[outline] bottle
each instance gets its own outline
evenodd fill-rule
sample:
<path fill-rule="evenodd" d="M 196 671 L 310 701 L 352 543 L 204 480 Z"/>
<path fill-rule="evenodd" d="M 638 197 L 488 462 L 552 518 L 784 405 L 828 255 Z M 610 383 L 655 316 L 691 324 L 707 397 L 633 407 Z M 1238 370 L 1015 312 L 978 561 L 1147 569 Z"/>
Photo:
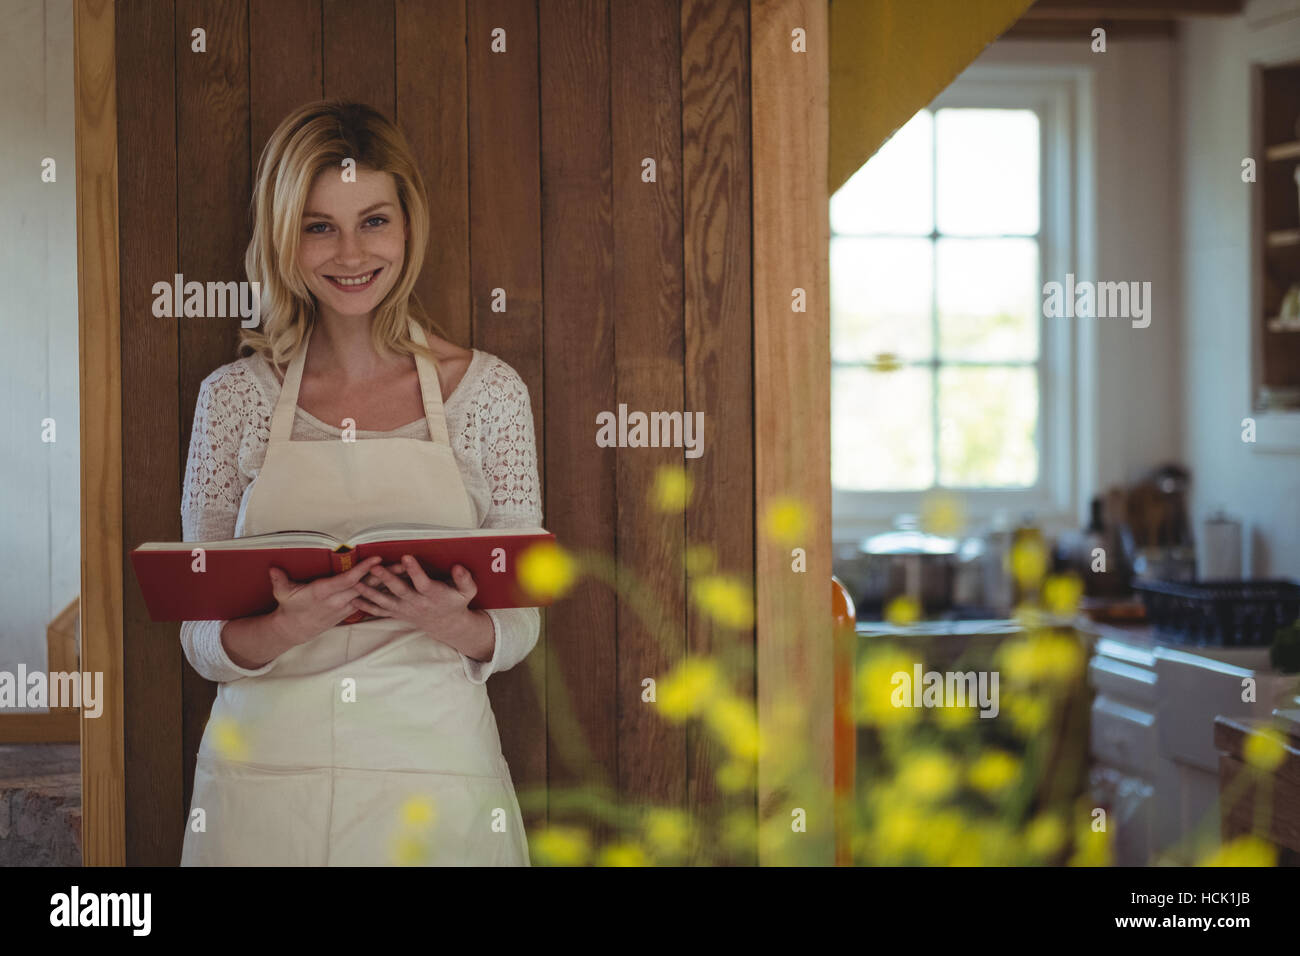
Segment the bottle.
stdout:
<path fill-rule="evenodd" d="M 1022 516 L 1021 522 L 1013 532 L 1011 544 L 1011 566 L 1012 604 L 1013 608 L 1028 601 L 1037 600 L 1042 581 L 1048 570 L 1048 557 L 1043 536 L 1031 511 Z"/>

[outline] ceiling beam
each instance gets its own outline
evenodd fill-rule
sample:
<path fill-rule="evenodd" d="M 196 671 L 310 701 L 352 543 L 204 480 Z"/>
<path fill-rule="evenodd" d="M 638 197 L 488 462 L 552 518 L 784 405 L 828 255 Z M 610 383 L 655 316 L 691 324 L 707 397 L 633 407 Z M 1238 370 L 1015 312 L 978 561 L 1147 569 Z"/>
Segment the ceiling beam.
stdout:
<path fill-rule="evenodd" d="M 1227 16 L 1239 14 L 1244 7 L 1244 0 L 1038 0 L 1025 14 L 1023 19 L 1032 20 L 1045 19 L 1052 20 L 1073 19 L 1094 20 L 1098 19 L 1131 20 L 1165 19 L 1188 16 Z"/>
<path fill-rule="evenodd" d="M 1176 20 L 1170 19 L 1114 20 L 1103 18 L 1090 20 L 1068 19 L 1024 18 L 1012 26 L 1000 39 L 1020 40 L 1064 39 L 1090 41 L 1092 30 L 1098 27 L 1105 28 L 1108 39 L 1123 38 L 1173 38 L 1176 34 Z"/>

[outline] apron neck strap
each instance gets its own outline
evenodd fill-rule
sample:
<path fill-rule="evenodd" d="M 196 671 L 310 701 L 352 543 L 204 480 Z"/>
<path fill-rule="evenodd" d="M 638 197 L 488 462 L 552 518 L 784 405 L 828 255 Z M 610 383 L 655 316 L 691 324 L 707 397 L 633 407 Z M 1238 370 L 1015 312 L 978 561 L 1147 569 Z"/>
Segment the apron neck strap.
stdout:
<path fill-rule="evenodd" d="M 302 376 L 311 332 L 310 327 L 287 369 L 281 391 L 272 416 L 270 432 L 270 442 L 289 442 L 296 412 Z M 425 414 L 431 438 L 435 442 L 450 446 L 444 407 L 436 364 L 418 352 L 415 358 Z M 410 335 L 417 344 L 427 347 L 427 338 L 418 324 L 412 319 L 409 323 Z"/>
<path fill-rule="evenodd" d="M 286 371 L 279 396 L 272 416 L 269 440 L 273 443 L 289 442 L 296 410 L 304 364 L 312 330 L 310 326 L 304 336 Z"/>
<path fill-rule="evenodd" d="M 436 363 L 416 352 L 415 358 L 426 417 L 431 439 L 435 442 L 450 446 L 450 442 L 440 384 Z M 417 344 L 427 347 L 427 338 L 423 330 L 414 319 L 409 319 L 409 326 L 411 337 Z"/>

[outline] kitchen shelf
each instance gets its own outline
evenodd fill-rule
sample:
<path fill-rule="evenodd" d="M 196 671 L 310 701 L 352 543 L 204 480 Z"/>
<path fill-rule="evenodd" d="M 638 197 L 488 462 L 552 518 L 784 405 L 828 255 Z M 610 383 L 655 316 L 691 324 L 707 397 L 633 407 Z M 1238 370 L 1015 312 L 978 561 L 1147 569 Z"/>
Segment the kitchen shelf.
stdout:
<path fill-rule="evenodd" d="M 1268 233 L 1266 239 L 1268 247 L 1272 249 L 1283 249 L 1300 246 L 1300 229 L 1288 229 L 1286 230 L 1276 230 Z"/>

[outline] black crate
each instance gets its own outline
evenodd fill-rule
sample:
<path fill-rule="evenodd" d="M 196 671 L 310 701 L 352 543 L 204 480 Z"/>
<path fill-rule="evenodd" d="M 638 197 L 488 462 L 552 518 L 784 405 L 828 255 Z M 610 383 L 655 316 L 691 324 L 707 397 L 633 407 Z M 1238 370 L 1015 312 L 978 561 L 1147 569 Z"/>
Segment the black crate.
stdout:
<path fill-rule="evenodd" d="M 1240 647 L 1266 647 L 1272 644 L 1277 630 L 1290 625 L 1300 616 L 1300 584 L 1290 580 L 1214 581 L 1180 583 L 1137 579 L 1132 586 L 1140 593 L 1156 635 L 1163 639 L 1186 645 Z"/>

